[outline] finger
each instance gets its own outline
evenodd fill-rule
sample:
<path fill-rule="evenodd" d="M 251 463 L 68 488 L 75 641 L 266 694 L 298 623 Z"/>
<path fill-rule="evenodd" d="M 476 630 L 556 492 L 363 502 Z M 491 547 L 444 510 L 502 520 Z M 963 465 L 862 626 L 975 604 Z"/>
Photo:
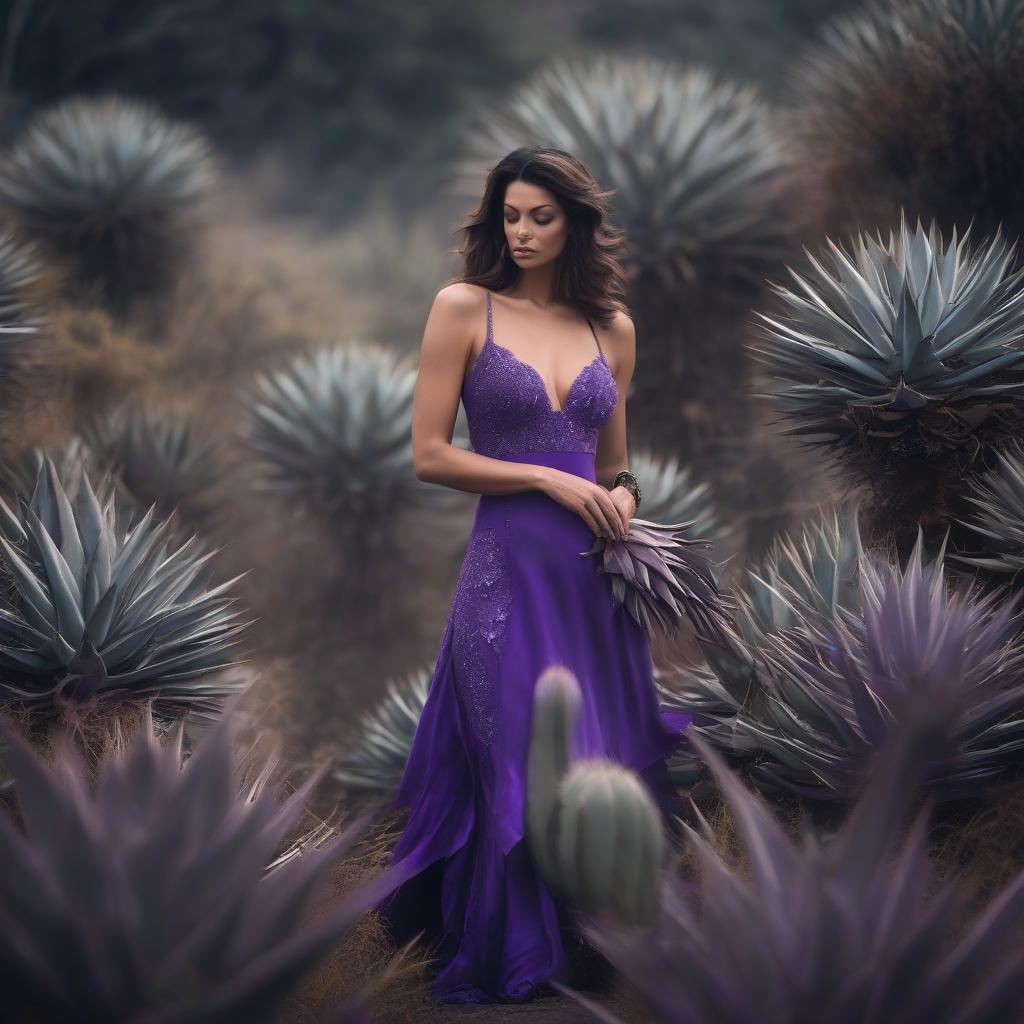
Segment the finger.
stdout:
<path fill-rule="evenodd" d="M 581 517 L 586 523 L 594 535 L 601 535 L 602 531 L 598 522 L 589 508 L 584 504 L 580 513 Z"/>
<path fill-rule="evenodd" d="M 597 499 L 592 513 L 600 525 L 600 533 L 607 539 L 612 540 L 616 539 L 616 533 L 613 523 L 613 516 L 608 514 L 607 510 L 601 500 Z"/>
<path fill-rule="evenodd" d="M 629 517 L 624 506 L 616 501 L 612 500 L 612 504 L 615 514 L 615 519 L 620 537 L 625 534 L 628 528 Z"/>
<path fill-rule="evenodd" d="M 606 490 L 602 489 L 598 497 L 607 518 L 614 539 L 621 537 L 624 527 L 622 513 L 615 501 Z"/>
<path fill-rule="evenodd" d="M 627 510 L 617 505 L 615 507 L 618 512 L 618 519 L 623 525 L 623 535 L 625 535 L 627 530 L 630 528 L 630 518 L 626 513 Z"/>

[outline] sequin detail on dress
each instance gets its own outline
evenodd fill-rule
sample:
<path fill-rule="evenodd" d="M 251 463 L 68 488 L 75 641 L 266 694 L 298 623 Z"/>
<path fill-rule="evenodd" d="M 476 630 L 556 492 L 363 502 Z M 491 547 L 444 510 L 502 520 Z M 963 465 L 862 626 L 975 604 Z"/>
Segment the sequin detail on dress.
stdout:
<path fill-rule="evenodd" d="M 505 547 L 493 528 L 487 527 L 474 532 L 471 536 L 455 589 L 453 611 L 459 625 L 452 639 L 453 647 L 464 689 L 463 694 L 467 713 L 479 743 L 485 747 L 493 741 L 495 726 L 494 704 L 491 684 L 496 675 L 511 601 L 510 572 L 505 555 Z"/>
<path fill-rule="evenodd" d="M 618 401 L 617 384 L 602 351 L 577 374 L 568 391 L 563 409 L 555 410 L 538 371 L 493 339 L 493 317 L 489 290 L 487 296 L 487 334 L 484 346 L 463 381 L 462 400 L 466 410 L 472 450 L 493 457 L 533 451 L 575 451 L 596 452 L 599 432 L 611 416 Z"/>

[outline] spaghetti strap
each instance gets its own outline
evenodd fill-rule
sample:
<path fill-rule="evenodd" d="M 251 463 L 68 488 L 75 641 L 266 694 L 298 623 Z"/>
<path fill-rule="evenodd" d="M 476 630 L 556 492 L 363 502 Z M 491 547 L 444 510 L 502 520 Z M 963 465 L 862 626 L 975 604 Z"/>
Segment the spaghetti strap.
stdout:
<path fill-rule="evenodd" d="M 493 314 L 491 294 L 490 290 L 485 288 L 487 315 L 487 323 L 485 341 L 480 354 L 482 355 L 484 349 L 489 345 L 493 343 Z M 599 356 L 603 361 L 607 362 L 599 339 L 590 319 L 585 317 L 587 323 L 594 337 L 598 350 Z"/>
<path fill-rule="evenodd" d="M 586 318 L 588 325 L 589 326 L 597 344 L 598 349 L 600 357 L 604 360 L 604 353 L 597 335 L 592 323 L 589 318 Z"/>

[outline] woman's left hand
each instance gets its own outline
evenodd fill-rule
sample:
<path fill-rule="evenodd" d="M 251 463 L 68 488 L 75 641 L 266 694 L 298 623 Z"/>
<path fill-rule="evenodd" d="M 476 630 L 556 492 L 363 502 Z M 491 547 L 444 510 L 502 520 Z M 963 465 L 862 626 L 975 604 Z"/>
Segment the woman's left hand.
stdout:
<path fill-rule="evenodd" d="M 620 536 L 628 532 L 629 521 L 635 513 L 636 507 L 633 495 L 626 487 L 619 485 L 610 490 L 609 494 L 618 512 L 621 523 L 621 529 Z"/>

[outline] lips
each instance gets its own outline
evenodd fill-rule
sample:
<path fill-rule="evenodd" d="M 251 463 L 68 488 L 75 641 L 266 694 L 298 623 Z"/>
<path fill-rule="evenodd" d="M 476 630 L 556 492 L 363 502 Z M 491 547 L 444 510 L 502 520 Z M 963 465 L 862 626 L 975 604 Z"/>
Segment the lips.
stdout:
<path fill-rule="evenodd" d="M 517 247 L 513 251 L 517 253 L 532 253 L 536 251 L 530 248 Z"/>

